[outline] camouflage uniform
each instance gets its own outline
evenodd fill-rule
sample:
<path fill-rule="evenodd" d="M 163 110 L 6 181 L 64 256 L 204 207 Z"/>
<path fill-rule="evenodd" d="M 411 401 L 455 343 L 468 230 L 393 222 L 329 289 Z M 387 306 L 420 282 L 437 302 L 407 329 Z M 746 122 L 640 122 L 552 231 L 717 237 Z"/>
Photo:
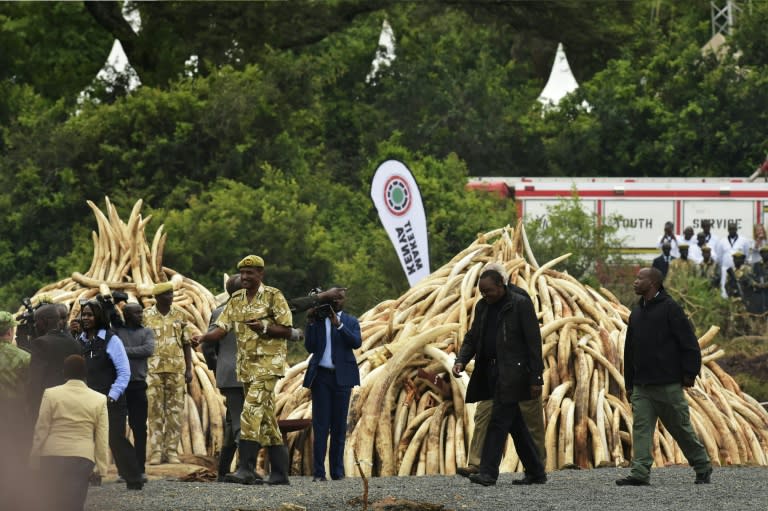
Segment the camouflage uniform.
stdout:
<path fill-rule="evenodd" d="M 696 268 L 696 264 L 689 259 L 683 259 L 674 259 L 669 263 L 669 267 L 667 279 L 676 274 L 681 275 L 687 275 L 694 274 Z"/>
<path fill-rule="evenodd" d="M 247 326 L 244 322 L 251 319 L 256 319 L 288 327 L 292 326 L 292 316 L 286 300 L 278 289 L 262 284 L 253 298 L 249 303 L 246 289 L 241 289 L 233 294 L 216 322 L 216 326 L 228 331 L 234 329 L 237 337 L 238 352 L 236 369 L 238 380 L 243 382 L 245 400 L 241 417 L 241 439 L 257 442 L 262 446 L 283 445 L 283 439 L 278 427 L 274 406 L 274 390 L 277 380 L 284 375 L 287 357 L 287 348 L 286 339 L 276 338 L 263 338 Z"/>
<path fill-rule="evenodd" d="M 731 316 L 734 322 L 734 330 L 739 335 L 749 335 L 753 333 L 753 324 L 750 312 L 751 307 L 754 300 L 754 294 L 753 290 L 754 280 L 752 270 L 750 266 L 744 264 L 738 268 L 733 268 L 733 277 L 729 273 L 726 278 L 725 287 L 726 292 L 731 301 Z"/>
<path fill-rule="evenodd" d="M 149 433 L 151 450 L 150 464 L 158 464 L 164 459 L 170 462 L 176 462 L 181 433 L 185 395 L 185 375 L 186 367 L 184 355 L 184 346 L 190 344 L 190 338 L 198 333 L 197 329 L 188 323 L 185 313 L 177 306 L 171 305 L 170 311 L 165 316 L 153 306 L 144 311 L 143 325 L 153 331 L 156 341 L 154 354 L 147 359 L 147 388 Z"/>
<path fill-rule="evenodd" d="M 721 274 L 720 265 L 716 263 L 712 258 L 708 262 L 702 261 L 698 266 L 698 273 L 700 277 L 705 279 L 714 287 L 719 287 L 721 278 Z"/>
<path fill-rule="evenodd" d="M 24 396 L 23 390 L 31 355 L 27 352 L 21 349 L 9 342 L 0 341 L 0 400 L 5 403 L 8 402 L 16 402 L 21 403 Z"/>

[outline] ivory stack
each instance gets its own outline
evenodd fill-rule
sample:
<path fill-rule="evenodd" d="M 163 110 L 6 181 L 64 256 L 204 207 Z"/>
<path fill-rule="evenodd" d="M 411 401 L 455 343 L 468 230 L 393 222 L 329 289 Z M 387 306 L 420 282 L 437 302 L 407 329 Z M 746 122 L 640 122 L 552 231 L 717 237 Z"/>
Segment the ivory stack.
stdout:
<path fill-rule="evenodd" d="M 455 356 L 472 321 L 474 306 L 480 298 L 476 285 L 481 271 L 490 261 L 503 264 L 513 281 L 531 295 L 540 323 L 544 364 L 543 410 L 546 428 L 547 471 L 568 467 L 625 466 L 631 457 L 632 415 L 623 380 L 623 351 L 629 312 L 607 289 L 596 290 L 557 270 L 557 264 L 570 254 L 538 266 L 520 222 L 514 229 L 508 226 L 482 235 L 452 260 L 397 299 L 384 301 L 360 316 L 363 344 L 356 352 L 362 384 L 353 391 L 348 422 L 345 470 L 348 475 L 357 475 L 353 450 L 357 453 L 366 476 L 454 474 L 457 467 L 466 465 L 468 447 L 474 427 L 474 405 L 463 403 L 469 377 L 455 378 L 450 375 Z M 713 327 L 699 339 L 704 364 L 694 387 L 686 391 L 692 422 L 714 463 L 768 465 L 768 413 L 733 380 L 715 361 L 725 353 L 711 343 L 719 328 Z M 307 361 L 294 365 L 278 384 L 277 411 L 281 419 L 311 418 L 310 392 L 301 386 Z M 686 463 L 684 457 L 668 431 L 659 424 L 654 436 L 655 466 Z M 294 474 L 311 474 L 311 438 L 306 431 L 288 434 Z M 510 440 L 500 469 L 507 472 L 522 471 L 522 466 Z"/>

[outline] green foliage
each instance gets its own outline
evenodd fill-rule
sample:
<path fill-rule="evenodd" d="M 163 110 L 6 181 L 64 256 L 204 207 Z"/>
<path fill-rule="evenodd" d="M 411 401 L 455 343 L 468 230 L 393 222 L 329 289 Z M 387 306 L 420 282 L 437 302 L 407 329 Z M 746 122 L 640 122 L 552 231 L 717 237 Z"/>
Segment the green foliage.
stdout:
<path fill-rule="evenodd" d="M 701 336 L 712 326 L 718 326 L 722 329 L 719 334 L 720 338 L 730 338 L 731 334 L 727 328 L 729 324 L 729 301 L 720 296 L 719 289 L 713 287 L 708 280 L 702 278 L 695 274 L 681 272 L 673 275 L 665 282 L 665 287 L 670 294 L 684 309 L 694 326 L 697 336 Z"/>
<path fill-rule="evenodd" d="M 557 204 L 547 208 L 547 216 L 527 220 L 525 225 L 528 238 L 539 265 L 567 253 L 572 255 L 556 266 L 576 278 L 597 287 L 599 274 L 602 267 L 619 264 L 622 260 L 620 249 L 623 241 L 615 235 L 618 230 L 617 223 L 611 219 L 606 222 L 599 222 L 596 213 L 586 212 L 575 190 L 571 197 L 560 199 Z"/>
<path fill-rule="evenodd" d="M 0 5 L 0 209 L 0 305 L 15 309 L 21 297 L 87 267 L 92 251 L 90 235 L 96 224 L 85 200 L 101 203 L 107 194 L 124 215 L 139 197 L 145 201 L 144 215 L 154 214 L 149 231 L 163 223 L 169 233 L 165 264 L 215 289 L 243 254 L 257 251 L 268 259 L 268 281 L 294 296 L 337 281 L 350 286 L 349 309 L 358 314 L 381 300 L 400 296 L 408 284 L 368 196 L 369 181 L 379 163 L 393 157 L 408 164 L 419 182 L 428 216 L 431 265 L 437 269 L 481 233 L 515 221 L 513 202 L 465 190 L 467 176 L 510 175 L 620 176 L 743 175 L 764 158 L 767 94 L 764 26 L 768 11 L 762 3 L 742 16 L 728 55 L 721 62 L 698 51 L 708 38 L 709 2 L 605 1 L 585 8 L 580 2 L 394 2 L 387 0 L 335 0 L 326 2 L 137 2 L 143 29 L 136 35 L 119 16 L 119 2 L 53 3 L 7 3 Z M 529 235 L 540 263 L 570 250 L 575 254 L 561 267 L 594 284 L 617 259 L 610 226 L 599 226 L 572 201 L 565 201 L 554 214 L 559 224 L 529 225 Z M 120 38 L 144 85 L 132 94 L 73 112 L 76 96 L 104 63 L 115 36 Z M 535 99 L 548 77 L 557 41 L 563 41 L 581 88 L 544 116 Z M 384 18 L 395 28 L 397 59 L 372 82 L 366 82 Z M 184 62 L 192 53 L 200 57 L 199 75 L 184 77 Z"/>

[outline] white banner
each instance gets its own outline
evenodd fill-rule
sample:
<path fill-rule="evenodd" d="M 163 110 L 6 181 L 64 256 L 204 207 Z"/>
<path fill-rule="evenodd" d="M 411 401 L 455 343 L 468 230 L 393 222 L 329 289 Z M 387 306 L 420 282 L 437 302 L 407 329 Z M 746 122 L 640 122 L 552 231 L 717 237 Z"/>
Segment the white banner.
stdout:
<path fill-rule="evenodd" d="M 378 167 L 371 183 L 371 197 L 378 212 L 381 222 L 394 246 L 411 287 L 420 280 L 430 274 L 427 230 L 425 214 L 422 199 L 414 177 L 404 164 L 395 160 L 387 160 Z"/>

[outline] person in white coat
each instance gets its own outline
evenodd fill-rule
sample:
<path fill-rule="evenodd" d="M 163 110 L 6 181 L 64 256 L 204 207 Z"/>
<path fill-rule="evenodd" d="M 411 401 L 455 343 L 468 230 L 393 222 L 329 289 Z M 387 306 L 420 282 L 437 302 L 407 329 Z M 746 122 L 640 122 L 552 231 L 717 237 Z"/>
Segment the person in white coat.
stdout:
<path fill-rule="evenodd" d="M 89 388 L 86 384 L 87 370 L 84 358 L 80 355 L 70 355 L 64 361 L 64 377 L 68 380 L 64 384 L 46 389 L 43 395 L 40 410 L 34 432 L 33 446 L 30 455 L 30 466 L 40 471 L 40 479 L 46 486 L 43 496 L 45 508 L 66 511 L 83 511 L 90 477 L 95 466 L 100 476 L 104 476 L 107 471 L 108 434 L 109 426 L 106 396 Z"/>
<path fill-rule="evenodd" d="M 725 290 L 725 283 L 729 269 L 734 267 L 733 257 L 732 256 L 734 252 L 740 252 L 744 254 L 748 254 L 753 242 L 748 238 L 743 237 L 738 235 L 738 225 L 734 222 L 729 222 L 727 227 L 728 231 L 728 236 L 720 240 L 716 248 L 717 254 L 717 259 L 721 266 L 721 293 L 724 298 L 728 296 Z"/>

